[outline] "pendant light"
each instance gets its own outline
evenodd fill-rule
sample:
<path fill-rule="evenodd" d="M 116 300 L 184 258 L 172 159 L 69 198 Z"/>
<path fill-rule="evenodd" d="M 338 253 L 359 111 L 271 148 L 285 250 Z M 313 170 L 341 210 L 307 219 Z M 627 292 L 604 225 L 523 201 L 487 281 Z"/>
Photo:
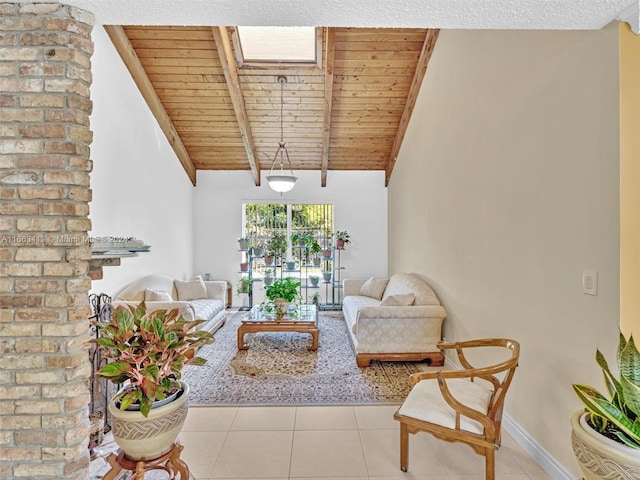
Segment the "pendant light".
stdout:
<path fill-rule="evenodd" d="M 279 145 L 274 157 L 270 173 L 266 178 L 271 189 L 280 193 L 287 192 L 293 189 L 298 178 L 294 176 L 291 165 L 288 152 L 283 137 L 283 87 L 287 82 L 286 76 L 278 76 L 277 80 L 280 85 L 281 95 L 280 122 L 281 132 Z M 289 169 L 289 175 L 284 172 L 284 162 L 285 156 Z M 274 173 L 274 168 L 279 159 L 280 167 L 280 172 Z"/>

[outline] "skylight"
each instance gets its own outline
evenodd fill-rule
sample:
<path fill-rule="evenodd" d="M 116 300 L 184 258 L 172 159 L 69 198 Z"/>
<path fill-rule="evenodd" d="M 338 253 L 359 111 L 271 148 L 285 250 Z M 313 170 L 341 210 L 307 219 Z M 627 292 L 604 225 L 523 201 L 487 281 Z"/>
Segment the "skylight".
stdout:
<path fill-rule="evenodd" d="M 242 56 L 241 63 L 274 63 L 307 63 L 312 64 L 317 62 L 316 54 L 317 50 L 316 39 L 316 27 L 260 27 L 236 27 L 240 49 Z"/>

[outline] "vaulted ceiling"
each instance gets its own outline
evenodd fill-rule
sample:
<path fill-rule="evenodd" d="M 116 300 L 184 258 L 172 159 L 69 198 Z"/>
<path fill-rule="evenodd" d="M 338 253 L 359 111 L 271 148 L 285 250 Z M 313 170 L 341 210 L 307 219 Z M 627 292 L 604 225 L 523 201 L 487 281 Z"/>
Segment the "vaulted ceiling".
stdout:
<path fill-rule="evenodd" d="M 260 173 L 271 168 L 281 133 L 280 117 L 282 105 L 283 133 L 293 170 L 320 170 L 322 186 L 326 186 L 327 170 L 385 170 L 388 183 L 421 84 L 438 36 L 438 30 L 374 28 L 319 28 L 318 33 L 322 40 L 321 59 L 318 66 L 282 65 L 239 66 L 237 44 L 231 41 L 232 28 L 199 26 L 106 26 L 107 31 L 193 183 L 196 178 L 196 170 L 251 170 L 255 184 L 260 185 Z M 286 76 L 287 82 L 282 88 L 278 76 Z"/>
<path fill-rule="evenodd" d="M 268 169 L 278 144 L 278 75 L 286 75 L 284 135 L 295 169 L 321 169 L 323 186 L 326 182 L 328 170 L 363 169 L 385 170 L 388 183 L 417 92 L 440 29 L 539 29 L 568 30 L 599 29 L 616 20 L 628 22 L 634 32 L 640 32 L 640 0 L 393 0 L 351 0 L 347 2 L 319 2 L 315 0 L 215 0 L 66 0 L 70 4 L 94 13 L 98 25 L 119 25 L 106 28 L 190 178 L 195 183 L 197 169 L 249 169 L 256 184 L 260 183 L 260 172 Z M 270 25 L 325 26 L 322 68 L 317 70 L 273 69 L 252 70 L 236 67 L 233 46 L 227 39 L 229 30 L 211 25 Z"/>

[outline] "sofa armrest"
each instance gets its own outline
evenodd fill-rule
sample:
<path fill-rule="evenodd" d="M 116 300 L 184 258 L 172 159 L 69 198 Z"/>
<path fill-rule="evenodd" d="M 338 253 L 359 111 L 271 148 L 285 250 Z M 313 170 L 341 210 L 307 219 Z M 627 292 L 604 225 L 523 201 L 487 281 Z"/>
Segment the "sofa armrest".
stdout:
<path fill-rule="evenodd" d="M 145 304 L 147 308 L 147 312 L 152 312 L 158 310 L 168 310 L 179 309 L 179 313 L 183 315 L 187 321 L 191 321 L 195 319 L 195 312 L 189 301 L 173 301 L 169 302 L 161 301 L 146 301 Z M 115 308 L 122 305 L 125 306 L 136 306 L 141 302 L 133 301 L 113 301 L 112 303 Z"/>
<path fill-rule="evenodd" d="M 350 278 L 343 280 L 343 293 L 344 297 L 349 296 L 359 295 L 360 289 L 367 279 L 363 278 Z"/>
<path fill-rule="evenodd" d="M 227 282 L 218 280 L 216 281 L 204 281 L 207 291 L 207 298 L 212 299 L 217 299 L 222 301 L 224 306 L 226 305 L 227 295 Z"/>

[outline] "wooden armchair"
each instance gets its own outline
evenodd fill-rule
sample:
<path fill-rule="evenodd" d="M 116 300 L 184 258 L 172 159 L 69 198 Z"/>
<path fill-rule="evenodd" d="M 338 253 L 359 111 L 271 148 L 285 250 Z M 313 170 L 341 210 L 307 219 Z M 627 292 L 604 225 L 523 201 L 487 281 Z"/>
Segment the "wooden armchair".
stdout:
<path fill-rule="evenodd" d="M 495 452 L 500 446 L 502 414 L 505 396 L 518 364 L 519 352 L 519 342 L 508 339 L 480 339 L 449 344 L 440 342 L 438 346 L 442 349 L 455 349 L 463 370 L 424 372 L 411 375 L 411 379 L 415 384 L 405 401 L 393 417 L 400 422 L 400 467 L 402 471 L 408 472 L 409 433 L 427 432 L 440 439 L 451 442 L 463 442 L 472 447 L 477 454 L 485 456 L 485 466 L 486 480 L 495 480 Z M 503 347 L 511 350 L 510 359 L 497 364 L 481 368 L 475 368 L 466 359 L 462 350 L 476 347 Z M 476 383 L 476 379 L 487 380 Z"/>

